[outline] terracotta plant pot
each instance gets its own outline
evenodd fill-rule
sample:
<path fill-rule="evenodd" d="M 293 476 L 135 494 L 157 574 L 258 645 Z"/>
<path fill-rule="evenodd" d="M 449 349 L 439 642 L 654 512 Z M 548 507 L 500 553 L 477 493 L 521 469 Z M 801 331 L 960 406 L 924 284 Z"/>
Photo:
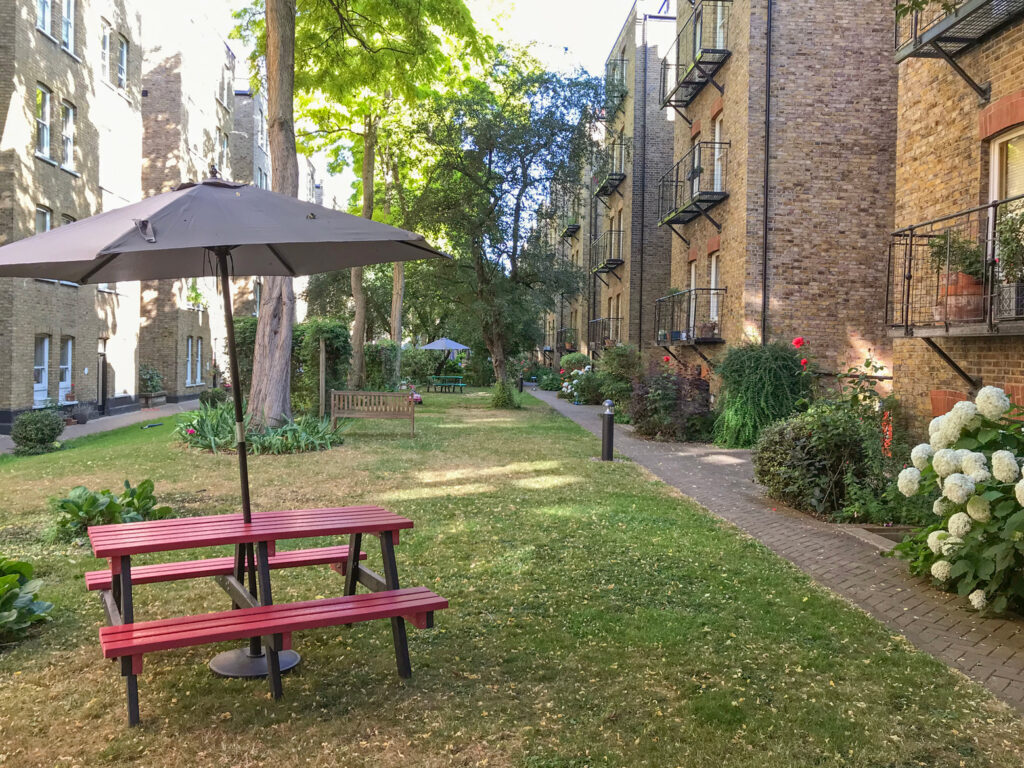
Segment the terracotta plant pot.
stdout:
<path fill-rule="evenodd" d="M 938 295 L 939 299 L 934 308 L 933 314 L 935 321 L 984 321 L 984 287 L 982 281 L 970 275 L 960 272 L 939 275 Z"/>

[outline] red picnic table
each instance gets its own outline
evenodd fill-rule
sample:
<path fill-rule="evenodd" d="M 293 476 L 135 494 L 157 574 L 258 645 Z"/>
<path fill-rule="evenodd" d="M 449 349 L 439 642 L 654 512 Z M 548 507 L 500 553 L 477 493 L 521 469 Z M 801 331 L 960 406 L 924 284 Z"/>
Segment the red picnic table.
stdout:
<path fill-rule="evenodd" d="M 425 588 L 400 588 L 394 551 L 400 530 L 414 527 L 412 521 L 375 506 L 324 509 L 254 512 L 250 524 L 239 514 L 170 519 L 89 527 L 88 532 L 95 556 L 109 560 L 109 569 L 86 573 L 87 588 L 99 591 L 109 625 L 99 630 L 104 657 L 121 660 L 121 674 L 125 675 L 130 725 L 140 723 L 137 681 L 144 653 L 231 640 L 250 639 L 249 657 L 257 657 L 265 645 L 267 674 L 275 698 L 282 696 L 280 653 L 294 654 L 286 668 L 299 661 L 291 646 L 291 632 L 383 618 L 390 618 L 399 676 L 412 676 L 404 619 L 423 629 L 433 626 L 433 611 L 447 608 L 447 601 Z M 184 580 L 212 576 L 231 598 L 232 611 L 135 622 L 133 585 Z M 345 577 L 343 596 L 273 605 L 270 570 L 326 563 Z M 132 557 L 136 555 L 234 544 L 235 556 L 133 566 Z M 348 545 L 276 553 L 276 542 L 289 539 L 349 535 Z M 381 542 L 383 576 L 359 563 L 367 558 L 361 547 L 363 534 L 377 535 Z M 369 590 L 369 594 L 356 594 L 357 582 Z M 211 665 L 218 672 L 215 658 Z"/>

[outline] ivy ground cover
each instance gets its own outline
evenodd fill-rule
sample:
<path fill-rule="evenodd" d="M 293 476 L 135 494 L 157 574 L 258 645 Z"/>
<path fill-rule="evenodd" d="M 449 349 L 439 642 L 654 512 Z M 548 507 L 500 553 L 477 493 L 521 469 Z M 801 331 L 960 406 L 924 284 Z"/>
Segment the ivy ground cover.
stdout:
<path fill-rule="evenodd" d="M 264 682 L 218 680 L 204 665 L 219 646 L 152 654 L 141 677 L 144 727 L 126 730 L 122 681 L 115 666 L 100 657 L 96 633 L 102 617 L 97 599 L 83 588 L 82 572 L 101 566 L 86 550 L 40 541 L 50 517 L 45 500 L 75 487 L 117 487 L 126 479 L 153 478 L 158 498 L 182 515 L 232 512 L 236 490 L 234 456 L 191 453 L 173 442 L 173 423 L 143 431 L 137 427 L 75 441 L 61 454 L 0 459 L 0 550 L 6 557 L 34 561 L 54 618 L 16 646 L 0 649 L 0 766 L 37 766 L 472 766 L 540 768 L 599 766 L 780 766 L 964 767 L 1021 765 L 1024 731 L 1018 716 L 984 691 L 834 596 L 753 541 L 714 518 L 629 462 L 597 463 L 598 440 L 530 397 L 521 412 L 492 412 L 485 391 L 426 396 L 413 439 L 401 423 L 358 421 L 337 449 L 315 454 L 251 458 L 256 508 L 293 508 L 376 502 L 416 521 L 397 551 L 403 584 L 428 586 L 452 601 L 432 631 L 409 630 L 414 678 L 396 678 L 388 623 L 302 633 L 294 639 L 305 662 L 285 679 L 285 700 L 271 701 Z M 212 583 L 196 582 L 187 591 L 166 585 L 141 585 L 135 595 L 140 619 L 227 608 L 225 596 Z M 274 572 L 275 600 L 295 600 L 340 593 L 340 578 L 323 568 Z"/>

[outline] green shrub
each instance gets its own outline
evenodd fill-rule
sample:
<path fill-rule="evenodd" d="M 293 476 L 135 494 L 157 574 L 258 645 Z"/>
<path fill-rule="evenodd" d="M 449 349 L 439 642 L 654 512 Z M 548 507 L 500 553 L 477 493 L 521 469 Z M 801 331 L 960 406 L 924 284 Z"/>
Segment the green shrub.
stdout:
<path fill-rule="evenodd" d="M 398 368 L 400 348 L 396 342 L 386 339 L 364 345 L 366 375 L 366 391 L 393 391 L 397 389 L 399 382 L 399 372 Z"/>
<path fill-rule="evenodd" d="M 311 416 L 301 416 L 283 425 L 259 431 L 252 429 L 250 419 L 245 416 L 247 452 L 252 455 L 296 453 L 327 450 L 343 443 L 342 426 L 332 428 L 329 417 L 322 419 Z M 236 449 L 235 421 L 232 403 L 224 403 L 185 414 L 174 430 L 178 439 L 190 447 L 213 452 L 232 451 Z"/>
<path fill-rule="evenodd" d="M 199 402 L 201 405 L 208 406 L 216 405 L 225 402 L 229 399 L 229 394 L 227 390 L 219 387 L 205 390 L 199 394 Z"/>
<path fill-rule="evenodd" d="M 506 381 L 500 381 L 495 384 L 491 399 L 491 407 L 497 409 L 518 409 L 522 407 L 521 403 L 515 388 L 512 384 Z"/>
<path fill-rule="evenodd" d="M 64 419 L 55 408 L 44 408 L 25 412 L 16 417 L 12 426 L 11 436 L 15 446 L 15 455 L 35 455 L 45 453 L 59 449 L 61 445 L 56 441 L 63 432 L 65 426 Z"/>
<path fill-rule="evenodd" d="M 163 375 L 153 366 L 145 363 L 140 365 L 139 370 L 139 374 L 140 392 L 146 394 L 156 393 L 163 391 Z"/>
<path fill-rule="evenodd" d="M 574 370 L 581 370 L 592 364 L 590 357 L 585 354 L 578 352 L 574 352 L 563 355 L 560 360 L 560 368 L 568 372 Z"/>
<path fill-rule="evenodd" d="M 799 350 L 790 345 L 774 343 L 766 345 L 746 344 L 730 348 L 715 370 L 722 384 L 714 430 L 715 442 L 725 447 L 752 447 L 762 430 L 771 424 L 792 414 L 800 402 L 811 395 L 810 378 L 803 369 Z"/>
<path fill-rule="evenodd" d="M 434 350 L 424 350 L 412 348 L 402 351 L 400 364 L 401 370 L 401 378 L 417 384 L 427 384 L 430 376 L 434 375 L 444 359 L 445 352 Z"/>
<path fill-rule="evenodd" d="M 88 526 L 122 523 L 165 518 L 173 512 L 168 506 L 157 506 L 153 481 L 146 479 L 133 488 L 128 480 L 124 481 L 124 489 L 118 497 L 109 490 L 91 491 L 83 486 L 74 487 L 65 498 L 51 500 L 51 505 L 57 515 L 53 527 L 49 532 L 48 538 L 65 541 L 86 537 Z"/>
<path fill-rule="evenodd" d="M 574 370 L 569 376 L 570 387 L 566 391 L 566 397 L 579 404 L 594 405 L 603 402 L 602 389 L 602 378 L 593 370 L 584 369 L 582 370 Z"/>
<path fill-rule="evenodd" d="M 633 345 L 619 345 L 605 349 L 602 353 L 597 365 L 598 370 L 610 378 L 622 382 L 630 383 L 641 377 L 643 373 L 642 359 L 638 348 Z"/>
<path fill-rule="evenodd" d="M 675 370 L 660 370 L 636 381 L 628 408 L 628 412 L 636 434 L 645 437 L 681 442 L 707 440 L 710 415 L 710 399 L 708 382 L 701 377 L 687 375 Z"/>
<path fill-rule="evenodd" d="M 454 362 L 450 361 L 445 366 L 454 366 L 454 368 L 447 367 L 445 373 L 464 376 L 464 380 L 467 385 L 475 387 L 489 387 L 496 382 L 493 365 L 485 349 L 473 350 L 474 354 L 467 356 L 463 353 L 459 354 L 458 361 L 464 363 L 463 367 Z"/>
<path fill-rule="evenodd" d="M 34 624 L 49 620 L 49 614 L 53 607 L 52 603 L 40 601 L 35 598 L 43 582 L 33 578 L 34 570 L 31 564 L 0 557 L 0 642 L 6 642 L 19 638 L 30 627 Z"/>
<path fill-rule="evenodd" d="M 547 372 L 539 375 L 538 386 L 541 390 L 550 391 L 559 391 L 562 386 L 562 377 L 553 372 Z"/>

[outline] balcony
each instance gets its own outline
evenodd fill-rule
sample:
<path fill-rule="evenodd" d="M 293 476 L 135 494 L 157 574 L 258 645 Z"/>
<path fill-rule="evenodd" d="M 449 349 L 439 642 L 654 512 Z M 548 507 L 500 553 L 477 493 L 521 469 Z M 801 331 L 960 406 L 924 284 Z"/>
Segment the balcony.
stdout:
<path fill-rule="evenodd" d="M 580 229 L 580 225 L 578 217 L 574 214 L 561 217 L 559 226 L 560 238 L 570 238 L 576 235 Z"/>
<path fill-rule="evenodd" d="M 619 138 L 604 148 L 597 160 L 595 171 L 597 186 L 594 193 L 596 197 L 609 197 L 618 189 L 626 177 L 628 148 L 626 138 Z"/>
<path fill-rule="evenodd" d="M 706 213 L 727 198 L 726 183 L 727 159 L 729 144 L 722 142 L 699 142 L 661 179 L 659 187 L 659 199 L 660 225 L 684 224 L 702 216 L 706 217 L 720 230 L 720 225 Z"/>
<path fill-rule="evenodd" d="M 588 327 L 588 343 L 591 351 L 617 346 L 621 341 L 621 333 L 622 319 L 615 317 L 606 317 L 590 320 Z"/>
<path fill-rule="evenodd" d="M 662 62 L 661 82 L 662 106 L 684 107 L 692 103 L 707 84 L 711 83 L 722 92 L 722 87 L 713 79 L 730 55 L 728 37 L 731 0 L 715 2 L 698 2 Z"/>
<path fill-rule="evenodd" d="M 592 271 L 599 274 L 611 272 L 624 263 L 623 240 L 624 242 L 623 232 L 619 230 L 608 230 L 592 241 L 591 254 L 592 261 L 595 265 Z"/>
<path fill-rule="evenodd" d="M 562 328 L 557 331 L 557 342 L 556 349 L 568 353 L 578 351 L 577 332 L 575 328 Z"/>
<path fill-rule="evenodd" d="M 950 2 L 932 2 L 923 9 L 905 15 L 896 19 L 895 56 L 897 63 L 909 57 L 935 57 L 949 59 L 973 47 L 993 32 L 1024 14 L 1024 0 L 950 0 Z"/>
<path fill-rule="evenodd" d="M 614 119 L 622 107 L 626 96 L 629 91 L 627 79 L 628 62 L 625 58 L 610 59 L 606 64 L 606 71 L 604 87 L 603 119 L 609 123 Z"/>
<path fill-rule="evenodd" d="M 655 343 L 659 346 L 667 346 L 724 343 L 721 333 L 720 313 L 726 294 L 726 288 L 696 288 L 686 290 L 658 299 L 655 303 Z"/>
<path fill-rule="evenodd" d="M 892 235 L 889 254 L 886 317 L 891 335 L 920 337 L 1024 334 L 1024 194 L 899 230 Z"/>

